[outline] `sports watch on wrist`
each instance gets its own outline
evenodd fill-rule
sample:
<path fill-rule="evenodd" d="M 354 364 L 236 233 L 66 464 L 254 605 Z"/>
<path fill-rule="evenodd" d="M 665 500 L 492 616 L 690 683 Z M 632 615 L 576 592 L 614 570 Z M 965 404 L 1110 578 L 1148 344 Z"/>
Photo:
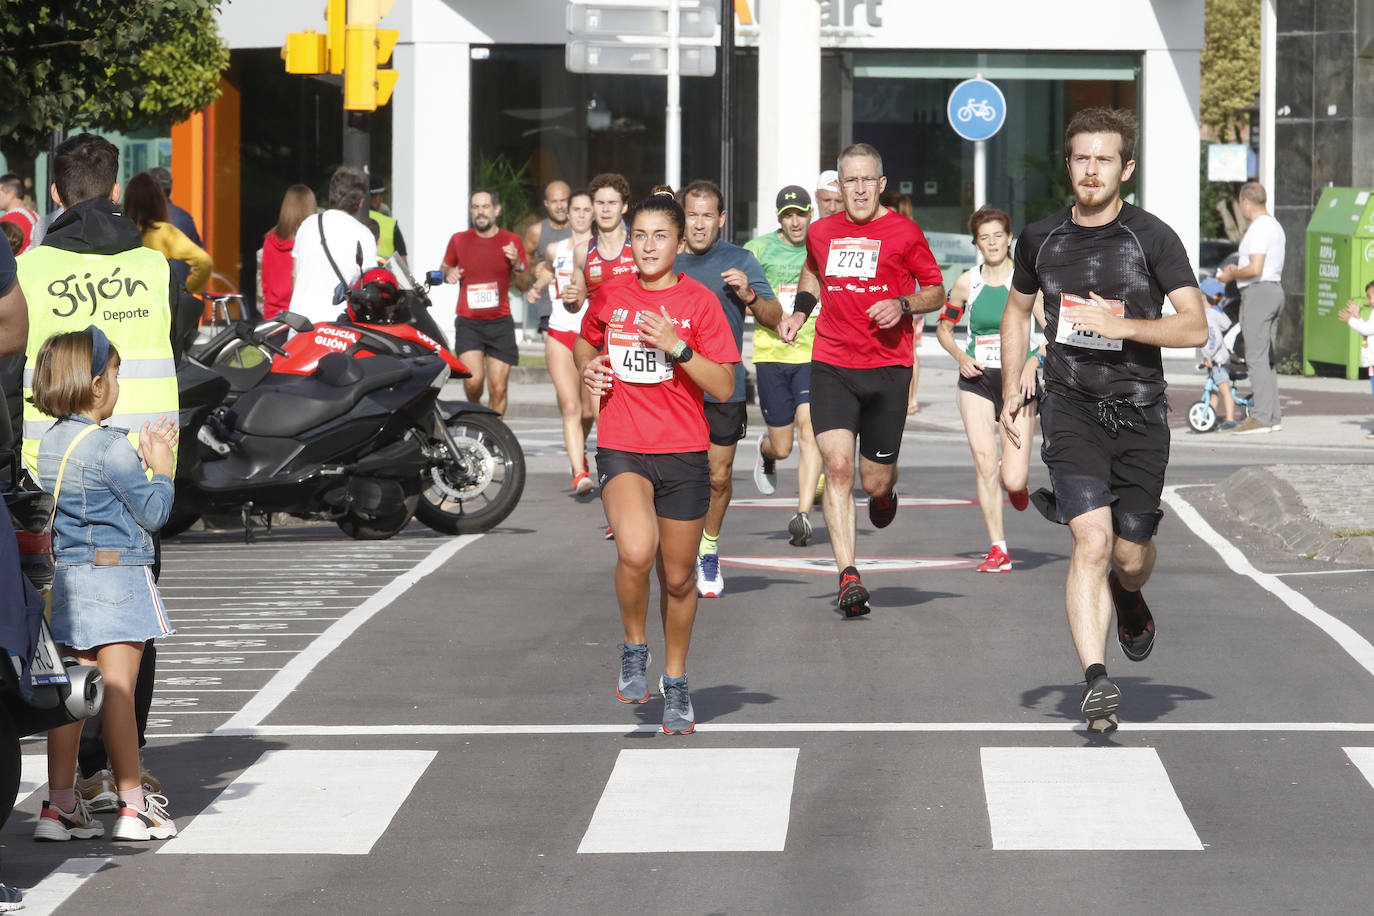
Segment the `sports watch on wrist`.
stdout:
<path fill-rule="evenodd" d="M 679 340 L 678 344 L 674 347 L 670 354 L 674 362 L 679 364 L 688 362 L 694 356 L 694 351 L 689 347 L 685 341 Z"/>
<path fill-rule="evenodd" d="M 908 299 L 904 296 L 899 296 L 898 299 L 900 303 L 900 309 L 903 316 L 912 315 L 912 307 Z"/>

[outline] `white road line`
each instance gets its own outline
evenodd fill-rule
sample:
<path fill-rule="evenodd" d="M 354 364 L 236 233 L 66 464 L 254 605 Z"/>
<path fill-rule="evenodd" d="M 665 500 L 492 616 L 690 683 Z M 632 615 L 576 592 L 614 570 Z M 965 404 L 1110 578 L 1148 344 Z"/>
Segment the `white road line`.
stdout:
<path fill-rule="evenodd" d="M 459 536 L 443 543 L 432 551 L 409 572 L 397 577 L 358 607 L 343 616 L 284 666 L 240 711 L 218 729 L 256 726 L 293 692 L 320 662 L 370 619 L 430 573 L 439 568 L 460 550 L 483 536 L 479 534 Z"/>
<path fill-rule="evenodd" d="M 66 902 L 87 880 L 111 861 L 111 857 L 69 858 L 32 888 L 24 891 L 23 910 L 25 916 L 45 916 L 54 912 Z"/>
<path fill-rule="evenodd" d="M 1341 569 L 1297 572 L 1283 573 L 1278 573 L 1272 574 L 1278 577 L 1286 577 L 1341 574 L 1364 573 L 1374 572 L 1374 569 L 1366 568 L 1352 568 L 1350 569 Z"/>
<path fill-rule="evenodd" d="M 1358 663 L 1374 675 L 1374 646 L 1350 626 L 1318 607 L 1309 599 L 1273 575 L 1262 572 L 1252 565 L 1242 552 L 1212 528 L 1194 507 L 1179 494 L 1177 487 L 1169 486 L 1164 489 L 1163 498 L 1202 541 L 1214 549 L 1233 572 L 1249 577 L 1280 600 L 1293 611 L 1315 625 L 1329 636 Z"/>
<path fill-rule="evenodd" d="M 708 748 L 622 749 L 578 849 L 578 854 L 599 853 L 784 851 L 788 827 L 798 748 Z M 627 822 L 637 825 L 634 830 L 625 830 Z"/>
<path fill-rule="evenodd" d="M 595 723 L 581 724 L 476 725 L 233 725 L 226 723 L 212 733 L 219 737 L 372 737 L 463 736 L 615 735 L 652 734 L 660 730 L 658 723 L 624 724 Z M 780 733 L 822 734 L 833 733 L 1068 733 L 1085 731 L 1084 722 L 1064 720 L 1027 723 L 993 722 L 884 722 L 850 723 L 807 722 L 787 723 L 698 723 L 696 732 L 753 734 Z M 1122 722 L 1118 733 L 1263 733 L 1286 732 L 1335 733 L 1374 733 L 1374 722 Z M 198 734 L 159 735 L 168 738 L 202 737 Z"/>
<path fill-rule="evenodd" d="M 1185 812 L 1156 750 L 1148 747 L 982 747 L 981 754 L 983 778 L 994 850 L 1203 850 L 1203 846 Z"/>
<path fill-rule="evenodd" d="M 234 854 L 309 854 L 368 855 L 438 752 L 431 750 L 343 751 L 331 750 L 281 750 L 265 752 L 182 830 L 174 842 L 162 845 L 157 853 L 173 855 Z M 358 806 L 358 793 L 366 785 L 366 808 Z"/>

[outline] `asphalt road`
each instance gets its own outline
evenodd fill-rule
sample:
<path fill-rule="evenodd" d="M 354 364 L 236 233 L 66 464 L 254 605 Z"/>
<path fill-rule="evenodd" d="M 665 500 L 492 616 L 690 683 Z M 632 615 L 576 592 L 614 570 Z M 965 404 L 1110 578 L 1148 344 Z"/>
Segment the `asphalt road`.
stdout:
<path fill-rule="evenodd" d="M 823 523 L 808 549 L 786 543 L 787 499 L 758 500 L 743 447 L 722 542 L 726 594 L 701 604 L 689 667 L 699 732 L 682 738 L 657 733 L 661 699 L 626 707 L 613 694 L 620 635 L 599 503 L 569 497 L 556 422 L 515 420 L 532 471 L 522 503 L 503 527 L 478 538 L 441 538 L 416 525 L 389 542 L 353 543 L 328 525 L 279 529 L 247 546 L 236 533 L 195 533 L 168 544 L 162 587 L 178 633 L 160 649 L 158 696 L 144 761 L 163 781 L 182 835 L 163 844 L 35 843 L 30 839 L 44 789 L 42 742 L 27 743 L 22 801 L 1 834 L 4 881 L 26 889 L 29 913 L 326 913 L 1043 913 L 1093 908 L 1118 913 L 1362 913 L 1374 891 L 1367 855 L 1374 816 L 1374 629 L 1368 597 L 1372 573 L 1301 560 L 1234 519 L 1209 488 L 1241 464 L 1370 462 L 1368 450 L 1211 442 L 1177 435 L 1157 571 L 1146 591 L 1160 628 L 1154 655 L 1135 665 L 1112 646 L 1107 665 L 1124 692 L 1121 730 L 1105 739 L 1084 734 L 1077 710 L 1081 679 L 1062 618 L 1068 535 L 1033 512 L 1004 511 L 1015 571 L 990 577 L 971 571 L 987 547 L 962 436 L 909 432 L 900 463 L 904 502 L 891 529 L 872 531 L 861 507 L 858 545 L 875 612 L 857 621 L 840 618 Z M 661 672 L 661 633 L 651 621 L 652 678 Z M 794 486 L 794 461 L 783 465 L 781 495 Z M 1217 548 L 1240 555 L 1242 573 L 1227 566 Z"/>

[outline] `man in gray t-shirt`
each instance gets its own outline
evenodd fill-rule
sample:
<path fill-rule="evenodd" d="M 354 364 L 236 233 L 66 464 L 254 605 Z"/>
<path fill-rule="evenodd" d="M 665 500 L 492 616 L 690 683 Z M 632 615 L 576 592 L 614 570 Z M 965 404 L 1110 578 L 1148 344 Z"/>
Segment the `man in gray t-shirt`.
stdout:
<path fill-rule="evenodd" d="M 552 267 L 546 255 L 550 247 L 571 236 L 572 232 L 568 216 L 571 191 L 568 183 L 555 179 L 546 185 L 544 196 L 545 218 L 527 229 L 523 239 L 527 261 L 536 281 L 526 295 L 526 316 L 523 323 L 527 338 L 534 328 L 541 334 L 547 330 L 552 307 L 549 281 L 552 277 Z"/>

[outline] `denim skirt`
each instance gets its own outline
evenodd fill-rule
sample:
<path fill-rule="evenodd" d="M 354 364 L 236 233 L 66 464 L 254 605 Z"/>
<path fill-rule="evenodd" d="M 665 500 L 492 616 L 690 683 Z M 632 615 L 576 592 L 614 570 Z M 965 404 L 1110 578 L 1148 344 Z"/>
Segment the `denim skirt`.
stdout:
<path fill-rule="evenodd" d="M 53 581 L 50 628 L 56 643 L 75 649 L 89 649 L 116 642 L 142 642 L 174 633 L 148 566 L 110 566 L 76 565 L 58 567 Z"/>

